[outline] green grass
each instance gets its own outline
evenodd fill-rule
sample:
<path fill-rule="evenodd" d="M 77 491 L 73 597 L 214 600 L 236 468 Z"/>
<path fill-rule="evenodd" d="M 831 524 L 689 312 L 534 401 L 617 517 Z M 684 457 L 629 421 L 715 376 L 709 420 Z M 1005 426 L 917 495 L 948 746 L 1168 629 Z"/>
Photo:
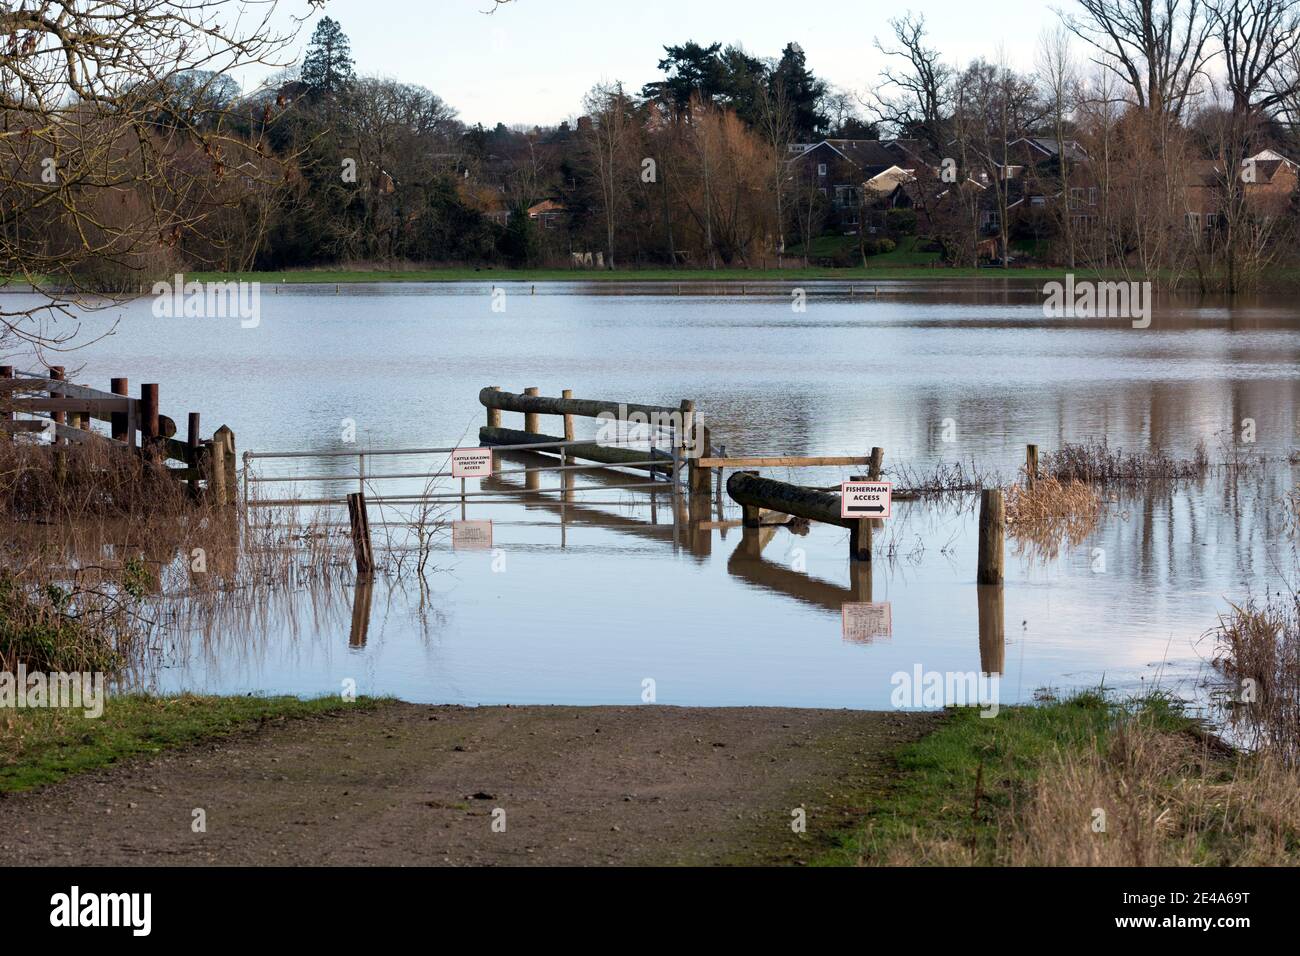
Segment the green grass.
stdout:
<path fill-rule="evenodd" d="M 1063 278 L 1068 270 L 1061 268 L 1012 268 L 1008 270 L 919 266 L 908 260 L 929 255 L 899 250 L 872 258 L 870 267 L 762 269 L 621 269 L 612 271 L 552 269 L 456 268 L 389 271 L 383 270 L 368 271 L 319 269 L 279 272 L 218 273 L 214 272 L 185 273 L 188 281 L 257 281 L 266 285 L 378 283 L 399 282 L 463 282 L 467 281 L 539 283 L 552 282 L 586 282 L 739 283 L 772 280 L 795 282 L 803 280 L 865 280 L 910 279 L 945 280 L 972 279 L 999 281 L 1010 278 L 1036 281 Z M 1101 278 L 1112 274 L 1075 269 L 1077 278 Z"/>
<path fill-rule="evenodd" d="M 312 717 L 354 709 L 371 709 L 380 701 L 363 697 L 349 704 L 336 697 L 303 700 L 296 697 L 219 697 L 184 695 L 173 697 L 130 695 L 107 699 L 102 716 L 88 719 L 81 710 L 19 709 L 0 711 L 0 793 L 21 791 L 54 783 L 71 774 L 101 768 L 133 756 L 151 754 L 203 740 L 224 737 L 269 721 Z"/>
<path fill-rule="evenodd" d="M 892 852 L 916 844 L 951 843 L 973 847 L 976 861 L 989 863 L 998 838 L 998 820 L 1019 801 L 1023 802 L 1047 760 L 1060 752 L 1095 747 L 1120 715 L 1137 707 L 1154 720 L 1156 728 L 1173 732 L 1184 730 L 1192 724 L 1172 702 L 1157 696 L 1124 706 L 1093 692 L 1039 706 L 1003 708 L 995 718 L 981 718 L 976 708 L 955 709 L 940 729 L 897 753 L 897 777 L 878 791 L 848 795 L 849 805 L 869 808 L 859 828 L 839 836 L 834 845 L 812 861 L 818 865 L 851 865 L 888 860 Z M 977 780 L 980 800 L 976 810 Z"/>

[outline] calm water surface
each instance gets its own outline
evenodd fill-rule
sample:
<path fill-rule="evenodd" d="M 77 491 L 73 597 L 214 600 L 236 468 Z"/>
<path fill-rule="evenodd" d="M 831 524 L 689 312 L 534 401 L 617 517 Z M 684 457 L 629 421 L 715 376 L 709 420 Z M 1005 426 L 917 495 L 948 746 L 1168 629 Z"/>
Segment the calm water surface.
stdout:
<path fill-rule="evenodd" d="M 144 301 L 85 316 L 88 333 L 118 321 L 115 333 L 79 354 L 78 381 L 98 386 L 113 375 L 160 383 L 164 413 L 202 412 L 206 432 L 224 422 L 235 430 L 241 451 L 341 449 L 343 420 L 355 421 L 358 448 L 477 444 L 482 386 L 674 405 L 693 397 L 727 454 L 859 454 L 883 446 L 888 467 L 924 470 L 956 460 L 1013 476 L 1030 441 L 1045 448 L 1104 436 L 1112 446 L 1190 456 L 1201 442 L 1215 461 L 1240 451 L 1272 460 L 1243 478 L 1224 475 L 1112 502 L 1094 534 L 1048 558 L 1011 547 L 1001 607 L 974 585 L 976 541 L 970 503 L 898 503 L 869 574 L 850 569 L 845 530 L 816 525 L 803 537 L 782 529 L 758 539 L 731 528 L 673 527 L 670 507 L 651 510 L 636 492 L 600 491 L 595 505 L 494 505 L 469 506 L 468 519 L 493 519 L 493 551 L 457 551 L 440 538 L 429 589 L 376 584 L 360 642 L 351 588 L 278 597 L 270 605 L 161 642 L 141 673 L 161 691 L 331 693 L 350 677 L 362 692 L 449 703 L 637 703 L 651 678 L 660 704 L 887 707 L 897 671 L 1000 671 L 1002 703 L 1028 699 L 1040 688 L 1167 686 L 1194 695 L 1214 649 L 1204 636 L 1230 601 L 1280 585 L 1296 565 L 1280 502 L 1300 476 L 1284 459 L 1299 446 L 1300 317 L 1290 297 L 1164 302 L 1146 331 L 1116 321 L 1043 319 L 1036 285 L 975 289 L 952 283 L 809 284 L 807 312 L 792 312 L 788 286 L 672 286 L 506 283 L 506 311 L 494 312 L 487 278 L 482 283 L 263 288 L 261 325 L 243 330 L 237 320 L 156 319 Z M 891 627 L 868 638 L 844 626 L 843 604 L 888 603 Z M 260 474 L 353 474 L 354 462 L 261 462 Z M 836 484 L 851 468 L 773 474 L 819 485 Z M 341 494 L 354 484 L 295 485 L 302 494 Z M 1244 418 L 1254 420 L 1255 444 L 1237 443 Z"/>

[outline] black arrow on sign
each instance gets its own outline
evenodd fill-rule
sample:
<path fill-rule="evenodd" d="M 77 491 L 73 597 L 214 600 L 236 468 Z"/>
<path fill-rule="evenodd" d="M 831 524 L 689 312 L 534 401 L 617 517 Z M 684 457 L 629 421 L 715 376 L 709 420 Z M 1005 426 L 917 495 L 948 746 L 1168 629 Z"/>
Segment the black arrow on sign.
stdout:
<path fill-rule="evenodd" d="M 854 506 L 850 505 L 848 509 L 851 512 L 872 512 L 883 513 L 885 510 L 884 506 Z"/>

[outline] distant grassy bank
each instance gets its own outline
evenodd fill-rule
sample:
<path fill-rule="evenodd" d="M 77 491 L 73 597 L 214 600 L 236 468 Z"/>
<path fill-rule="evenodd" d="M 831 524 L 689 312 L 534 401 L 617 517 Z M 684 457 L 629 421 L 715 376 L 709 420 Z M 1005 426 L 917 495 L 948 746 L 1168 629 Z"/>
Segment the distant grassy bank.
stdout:
<path fill-rule="evenodd" d="M 1121 703 L 1094 692 L 1038 706 L 1004 708 L 995 718 L 983 719 L 975 709 L 959 709 L 936 731 L 896 753 L 896 774 L 868 792 L 843 794 L 848 805 L 865 808 L 860 824 L 814 862 L 823 865 L 1166 866 L 1297 865 L 1300 855 L 1300 774 L 1271 755 L 1237 753 L 1207 734 L 1173 702 L 1161 697 Z"/>
<path fill-rule="evenodd" d="M 938 267 L 741 269 L 647 269 L 591 270 L 450 267 L 434 269 L 388 270 L 313 269 L 276 272 L 222 273 L 214 272 L 187 272 L 185 278 L 200 281 L 256 281 L 266 284 L 324 284 L 414 282 L 462 282 L 469 281 L 539 283 L 552 282 L 633 282 L 680 283 L 694 282 L 742 284 L 746 282 L 774 281 L 793 282 L 811 280 L 853 281 L 926 280 L 981 280 L 991 282 L 1014 280 L 1042 281 L 1063 278 L 1067 270 L 1055 268 L 1014 268 L 1010 270 Z M 1076 278 L 1104 278 L 1104 273 L 1074 270 Z"/>

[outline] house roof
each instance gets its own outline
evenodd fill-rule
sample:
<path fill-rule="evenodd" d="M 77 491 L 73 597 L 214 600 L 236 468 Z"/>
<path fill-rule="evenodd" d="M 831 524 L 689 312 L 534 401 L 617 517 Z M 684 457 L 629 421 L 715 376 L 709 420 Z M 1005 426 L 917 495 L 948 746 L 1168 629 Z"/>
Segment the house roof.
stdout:
<path fill-rule="evenodd" d="M 811 152 L 824 146 L 832 150 L 869 177 L 877 175 L 901 163 L 915 164 L 920 158 L 921 147 L 918 140 L 883 140 L 826 139 L 816 143 L 802 144 L 791 144 L 792 161 L 805 157 Z"/>
<path fill-rule="evenodd" d="M 900 186 L 915 179 L 914 171 L 896 166 L 892 166 L 868 179 L 863 185 L 863 190 L 880 195 L 884 195 L 892 192 Z"/>
<path fill-rule="evenodd" d="M 1073 162 L 1086 162 L 1089 157 L 1086 151 L 1076 140 L 1063 140 L 1059 142 L 1055 137 L 1023 137 L 1012 142 L 1012 146 L 1023 143 L 1046 157 L 1056 157 L 1063 151 L 1067 159 Z"/>

